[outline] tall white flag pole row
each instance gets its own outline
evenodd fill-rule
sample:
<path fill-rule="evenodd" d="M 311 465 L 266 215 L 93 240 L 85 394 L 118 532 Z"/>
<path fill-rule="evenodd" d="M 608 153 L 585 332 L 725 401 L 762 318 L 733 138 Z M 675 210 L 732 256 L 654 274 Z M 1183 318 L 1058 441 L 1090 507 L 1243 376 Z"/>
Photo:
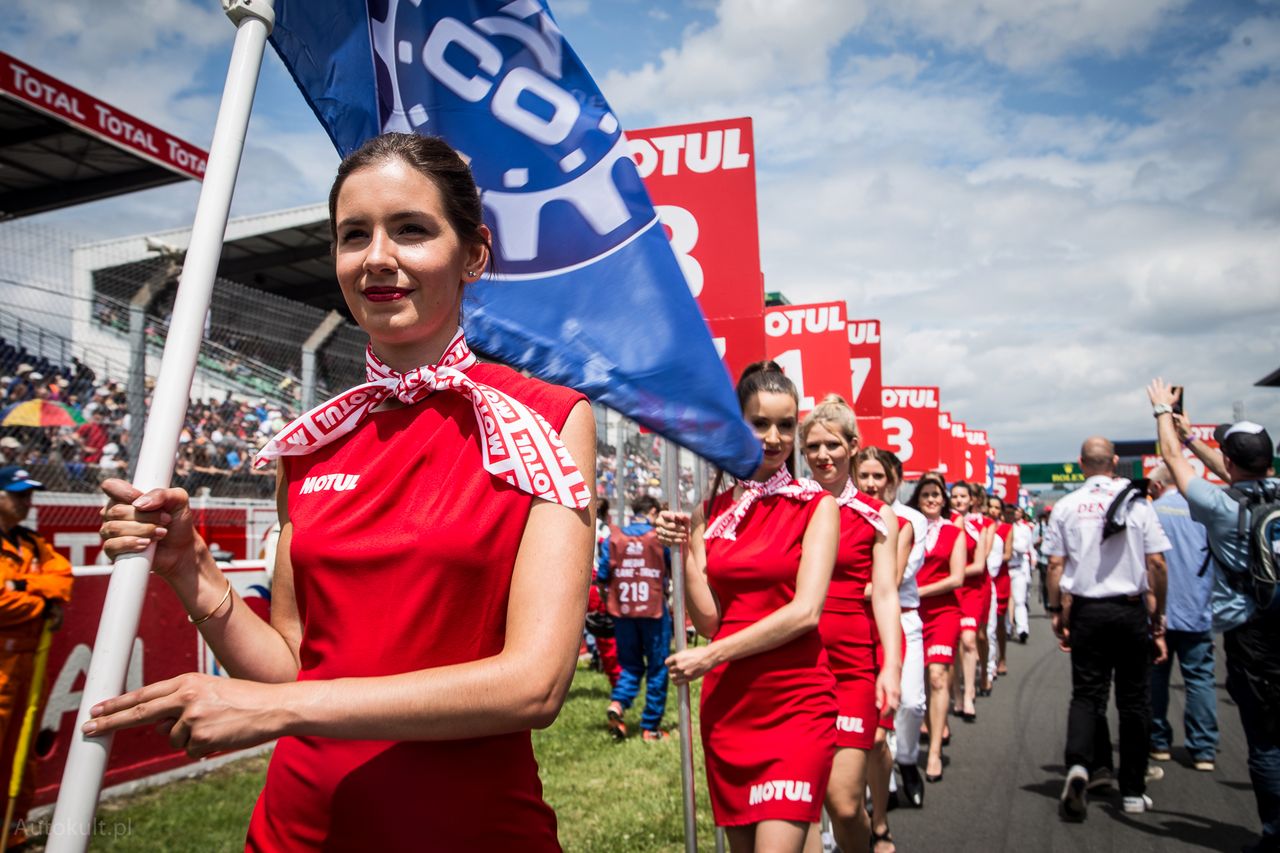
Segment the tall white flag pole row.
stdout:
<path fill-rule="evenodd" d="M 677 686 L 678 710 L 678 729 L 680 753 L 685 845 L 687 853 L 697 853 L 693 755 L 691 721 L 690 689 L 687 683 Z M 677 653 L 687 648 L 685 592 L 685 578 L 682 553 L 680 547 L 672 547 L 671 554 L 673 589 L 673 633 Z M 663 450 L 663 464 L 666 496 L 672 511 L 681 511 L 681 491 L 679 457 L 679 447 L 668 439 Z"/>
<path fill-rule="evenodd" d="M 142 491 L 169 486 L 212 291 L 266 41 L 274 22 L 273 0 L 222 0 L 223 9 L 237 28 L 232 54 L 166 344 L 133 484 Z M 54 814 L 47 850 L 51 853 L 70 853 L 85 850 L 92 836 L 97 802 L 111 746 L 110 737 L 89 738 L 79 734 L 92 706 L 121 692 L 145 594 L 155 545 L 144 553 L 115 561 Z"/>

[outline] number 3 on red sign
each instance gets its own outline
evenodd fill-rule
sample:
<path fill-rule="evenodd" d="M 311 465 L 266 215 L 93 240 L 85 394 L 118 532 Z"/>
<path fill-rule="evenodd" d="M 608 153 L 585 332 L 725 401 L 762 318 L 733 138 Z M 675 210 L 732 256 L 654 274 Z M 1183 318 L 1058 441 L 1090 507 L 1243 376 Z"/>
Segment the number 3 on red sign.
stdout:
<path fill-rule="evenodd" d="M 882 427 L 886 434 L 886 441 L 896 448 L 895 452 L 901 462 L 905 464 L 911 460 L 914 452 L 914 447 L 911 441 L 913 434 L 913 425 L 908 419 L 900 417 L 890 417 L 882 419 Z"/>

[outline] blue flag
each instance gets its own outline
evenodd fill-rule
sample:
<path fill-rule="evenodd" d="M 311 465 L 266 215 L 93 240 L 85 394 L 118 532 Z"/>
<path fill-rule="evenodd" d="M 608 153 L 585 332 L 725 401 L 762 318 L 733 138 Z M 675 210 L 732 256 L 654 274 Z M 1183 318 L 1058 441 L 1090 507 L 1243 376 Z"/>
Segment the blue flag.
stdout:
<path fill-rule="evenodd" d="M 541 0 L 276 0 L 276 24 L 271 41 L 342 155 L 383 131 L 402 131 L 441 136 L 469 159 L 495 239 L 496 273 L 475 285 L 464 309 L 468 340 L 478 350 L 551 381 L 574 387 L 742 478 L 751 474 L 761 461 L 760 443 L 742 419 L 733 389 L 632 160 L 618 120 Z"/>

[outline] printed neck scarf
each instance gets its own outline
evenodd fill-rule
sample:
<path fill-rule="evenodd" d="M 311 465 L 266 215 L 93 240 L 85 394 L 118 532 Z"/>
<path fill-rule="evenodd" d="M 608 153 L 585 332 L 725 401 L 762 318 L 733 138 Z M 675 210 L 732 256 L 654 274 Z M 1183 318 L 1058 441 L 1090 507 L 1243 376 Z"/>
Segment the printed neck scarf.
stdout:
<path fill-rule="evenodd" d="M 379 403 L 392 396 L 409 406 L 440 390 L 463 394 L 471 400 L 480 434 L 484 469 L 502 481 L 537 497 L 580 510 L 591 503 L 591 493 L 556 431 L 535 411 L 501 391 L 470 379 L 465 372 L 477 362 L 459 327 L 438 364 L 421 366 L 401 375 L 380 361 L 370 345 L 366 352 L 366 383 L 352 388 L 300 415 L 270 440 L 255 457 L 254 468 L 260 468 L 281 456 L 307 455 L 354 430 Z"/>
<path fill-rule="evenodd" d="M 881 534 L 887 536 L 887 527 L 879 512 L 863 500 L 863 495 L 854 484 L 854 479 L 850 477 L 841 493 L 837 498 L 837 502 L 840 506 L 849 508 L 859 515 Z"/>
<path fill-rule="evenodd" d="M 736 540 L 737 527 L 750 508 L 758 499 L 776 494 L 800 500 L 808 500 L 826 492 L 820 485 L 810 480 L 795 480 L 785 465 L 767 481 L 763 483 L 752 480 L 739 481 L 744 490 L 742 496 L 729 508 L 709 524 L 704 535 L 704 539 L 722 538 L 731 541 Z"/>

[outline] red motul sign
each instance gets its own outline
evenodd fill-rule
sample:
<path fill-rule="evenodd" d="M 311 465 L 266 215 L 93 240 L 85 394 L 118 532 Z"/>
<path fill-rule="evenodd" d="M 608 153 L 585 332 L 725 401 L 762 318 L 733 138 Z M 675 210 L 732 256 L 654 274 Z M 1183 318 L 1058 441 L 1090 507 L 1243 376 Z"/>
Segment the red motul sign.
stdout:
<path fill-rule="evenodd" d="M 951 420 L 949 413 L 943 413 L 949 421 L 946 434 L 941 445 L 945 451 L 943 457 L 947 467 L 947 480 L 952 483 L 969 479 L 967 471 L 967 443 L 965 439 L 965 423 Z"/>
<path fill-rule="evenodd" d="M 103 102 L 4 53 L 0 53 L 0 94 L 23 103 L 79 128 L 110 143 L 174 171 L 198 180 L 203 179 L 208 157 L 206 152 L 145 122 Z"/>
<path fill-rule="evenodd" d="M 763 312 L 764 300 L 759 250 L 754 157 L 751 118 L 740 118 L 627 132 L 634 161 L 667 232 L 690 288 L 706 318 L 759 318 Z"/>
<path fill-rule="evenodd" d="M 886 436 L 886 448 L 894 452 L 903 464 L 905 477 L 914 479 L 926 472 L 938 468 L 940 460 L 939 415 L 939 388 L 933 387 L 885 386 L 881 391 L 882 412 L 881 423 Z"/>
<path fill-rule="evenodd" d="M 994 483 L 993 490 L 995 495 L 1007 503 L 1017 504 L 1021 484 L 1020 475 L 1020 465 L 996 462 L 994 466 Z"/>
<path fill-rule="evenodd" d="M 881 325 L 879 320 L 849 320 L 847 326 L 849 345 L 850 367 L 854 409 L 859 417 L 881 417 L 883 413 L 881 401 L 882 378 L 881 363 Z"/>
<path fill-rule="evenodd" d="M 886 431 L 880 417 L 857 417 L 856 420 L 859 433 L 859 448 L 876 447 L 897 452 L 890 436 Z"/>
<path fill-rule="evenodd" d="M 988 467 L 987 462 L 990 452 L 988 437 L 986 431 L 964 428 L 963 433 L 966 451 L 966 473 L 964 479 L 970 482 L 975 482 L 981 485 L 988 485 Z"/>
<path fill-rule="evenodd" d="M 800 416 L 806 415 L 826 394 L 837 393 L 847 401 L 852 399 L 851 377 L 847 366 L 849 348 L 843 302 L 831 302 L 818 304 L 771 307 L 765 310 L 766 356 L 777 362 L 796 385 L 800 395 Z"/>
<path fill-rule="evenodd" d="M 714 344 L 730 376 L 731 380 L 735 385 L 747 365 L 765 358 L 765 336 L 762 316 L 741 318 L 716 318 L 707 320 Z"/>

